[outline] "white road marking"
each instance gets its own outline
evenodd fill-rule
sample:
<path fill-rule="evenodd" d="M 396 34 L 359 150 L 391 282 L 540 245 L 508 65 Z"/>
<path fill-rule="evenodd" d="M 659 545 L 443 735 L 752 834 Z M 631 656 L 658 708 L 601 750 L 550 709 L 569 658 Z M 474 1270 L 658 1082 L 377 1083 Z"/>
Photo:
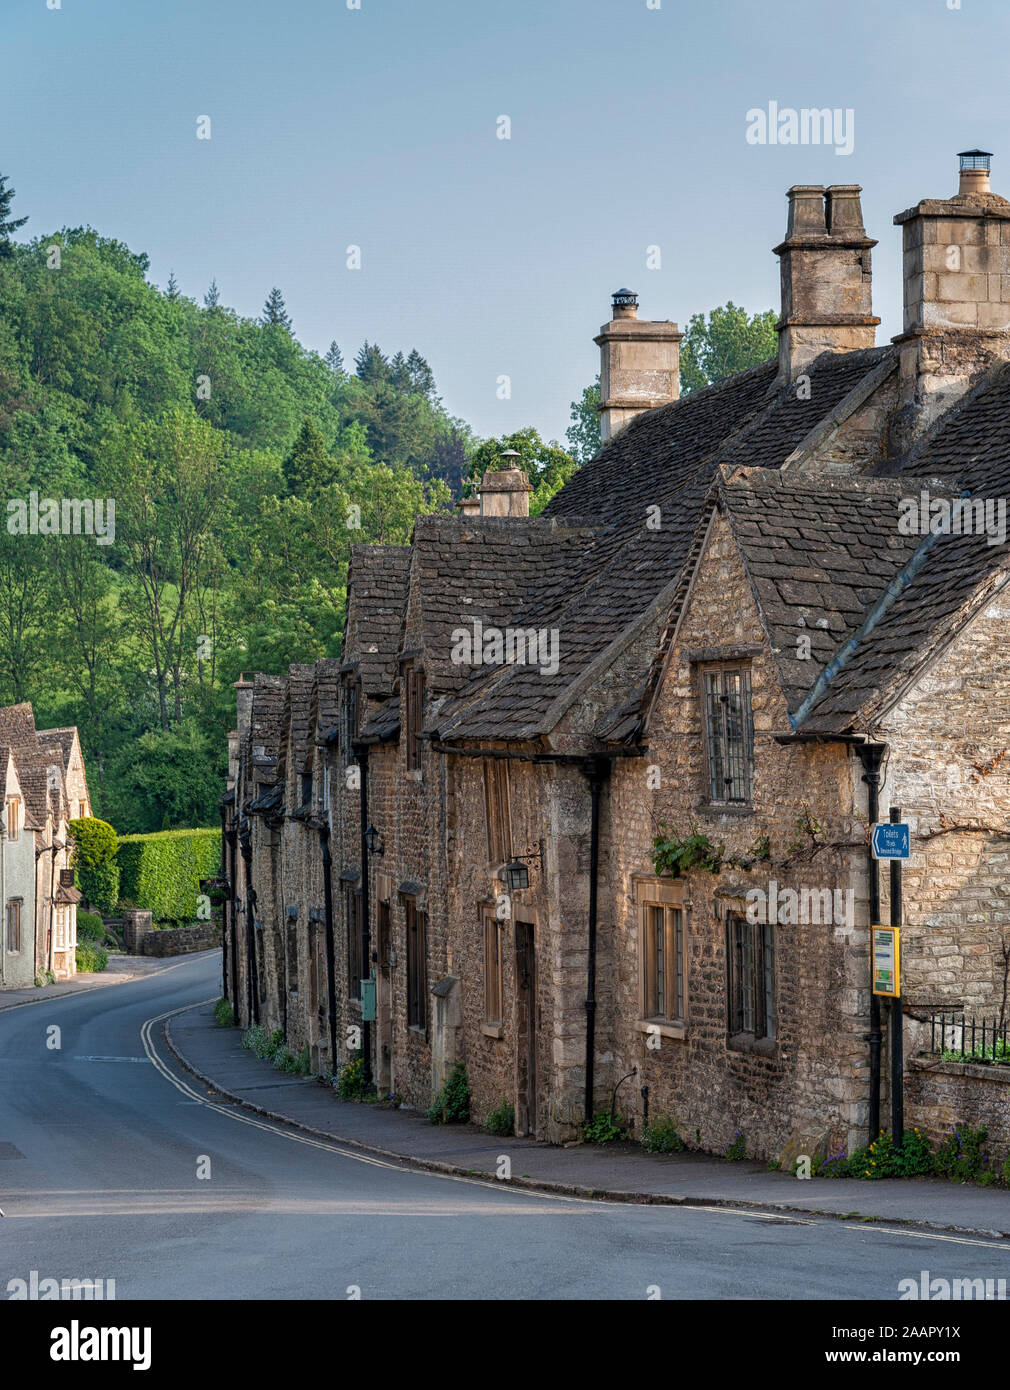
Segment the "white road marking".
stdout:
<path fill-rule="evenodd" d="M 155 1048 L 152 1032 L 154 1026 L 174 1016 L 216 1001 L 216 996 L 207 999 L 171 1010 L 146 1021 L 141 1028 L 141 1039 L 148 1057 L 162 1076 L 191 1100 L 229 1118 L 281 1137 L 363 1163 L 399 1172 L 409 1171 L 430 1177 L 487 1188 L 493 1186 L 532 1198 L 592 1207 L 604 1205 L 614 1207 L 640 1206 L 635 1203 L 619 1202 L 604 1198 L 585 1198 L 512 1187 L 494 1180 L 440 1173 L 412 1166 L 409 1159 L 394 1164 L 277 1126 L 238 1111 L 233 1104 L 225 1106 L 209 1101 L 186 1082 L 176 1077 Z M 824 1226 L 830 1219 L 805 1219 L 790 1212 L 765 1212 L 735 1207 L 656 1203 L 649 1206 L 669 1212 L 698 1211 L 710 1214 L 736 1216 L 810 1226 Z M 863 1231 L 877 1231 L 894 1235 L 914 1235 L 918 1238 L 994 1248 L 1001 1243 L 997 1240 L 980 1240 L 944 1234 L 856 1224 L 849 1228 Z M 830 1221 L 832 1225 L 846 1225 L 850 1223 Z"/>

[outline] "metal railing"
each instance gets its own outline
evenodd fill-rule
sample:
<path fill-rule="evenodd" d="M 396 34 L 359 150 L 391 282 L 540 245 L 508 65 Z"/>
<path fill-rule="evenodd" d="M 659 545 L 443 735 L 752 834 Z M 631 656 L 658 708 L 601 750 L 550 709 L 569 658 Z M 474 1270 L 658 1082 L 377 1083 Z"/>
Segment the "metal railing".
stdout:
<path fill-rule="evenodd" d="M 931 1033 L 930 1052 L 945 1059 L 970 1062 L 1010 1064 L 1010 1024 L 997 1018 L 979 1019 L 956 1013 L 941 1013 L 932 1015 L 930 1021 Z"/>

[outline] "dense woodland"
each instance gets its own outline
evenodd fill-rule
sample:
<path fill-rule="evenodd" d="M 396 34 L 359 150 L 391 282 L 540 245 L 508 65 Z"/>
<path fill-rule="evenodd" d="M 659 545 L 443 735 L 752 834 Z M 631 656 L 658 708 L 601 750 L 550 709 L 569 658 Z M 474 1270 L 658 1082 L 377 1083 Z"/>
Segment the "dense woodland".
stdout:
<path fill-rule="evenodd" d="M 75 723 L 81 731 L 95 811 L 125 833 L 216 823 L 236 678 L 242 670 L 286 671 L 288 663 L 339 654 L 349 547 L 353 543 L 405 543 L 416 513 L 447 507 L 506 446 L 518 449 L 533 484 L 535 512 L 598 447 L 597 386 L 573 403 L 567 450 L 527 428 L 500 440 L 480 441 L 442 406 L 430 366 L 416 349 L 387 355 L 367 341 L 348 363 L 335 341 L 323 357 L 299 344 L 279 289 L 270 290 L 260 319 L 242 318 L 223 304 L 213 282 L 200 305 L 181 295 L 173 278 L 163 290 L 149 283 L 147 257 L 86 227 L 17 241 L 12 191 L 0 176 L 0 500 L 7 500 L 7 524 L 0 529 L 0 703 L 32 700 L 40 728 Z M 12 503 L 45 498 L 115 499 L 115 543 L 102 546 L 94 536 L 11 534 Z"/>

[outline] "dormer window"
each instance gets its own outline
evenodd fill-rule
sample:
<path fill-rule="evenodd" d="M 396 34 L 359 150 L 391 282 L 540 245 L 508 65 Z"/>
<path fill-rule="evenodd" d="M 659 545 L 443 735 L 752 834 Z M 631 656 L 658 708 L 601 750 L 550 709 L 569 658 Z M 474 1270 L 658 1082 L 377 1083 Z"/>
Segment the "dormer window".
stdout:
<path fill-rule="evenodd" d="M 20 828 L 20 797 L 11 797 L 7 804 L 7 828 L 8 838 L 13 841 L 18 840 Z"/>
<path fill-rule="evenodd" d="M 313 781 L 311 770 L 301 774 L 301 805 L 306 806 L 310 804 L 312 799 Z"/>
<path fill-rule="evenodd" d="M 404 680 L 406 687 L 405 732 L 406 740 L 406 765 L 408 770 L 418 770 L 421 765 L 420 746 L 424 712 L 424 671 L 416 668 L 408 668 L 404 673 Z"/>
<path fill-rule="evenodd" d="M 746 666 L 707 668 L 702 672 L 709 778 L 709 794 L 712 802 L 749 805 L 753 797 L 753 724 L 750 671 Z"/>

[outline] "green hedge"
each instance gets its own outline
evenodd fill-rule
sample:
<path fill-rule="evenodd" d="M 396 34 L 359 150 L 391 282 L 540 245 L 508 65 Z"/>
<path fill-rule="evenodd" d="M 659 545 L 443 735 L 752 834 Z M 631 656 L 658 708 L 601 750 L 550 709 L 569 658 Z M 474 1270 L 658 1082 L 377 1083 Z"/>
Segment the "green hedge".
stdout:
<path fill-rule="evenodd" d="M 84 943 L 78 943 L 76 950 L 76 968 L 78 973 L 97 973 L 105 970 L 108 962 L 108 952 L 100 946 Z"/>
<path fill-rule="evenodd" d="M 79 909 L 77 913 L 77 937 L 79 943 L 101 944 L 104 940 L 105 930 L 101 916 L 84 911 Z"/>
<path fill-rule="evenodd" d="M 128 835 L 120 838 L 117 859 L 120 871 L 120 893 L 122 898 L 152 912 L 155 922 L 188 922 L 196 919 L 200 880 L 218 875 L 221 862 L 221 832 L 219 828 L 167 831 L 144 835 Z"/>

